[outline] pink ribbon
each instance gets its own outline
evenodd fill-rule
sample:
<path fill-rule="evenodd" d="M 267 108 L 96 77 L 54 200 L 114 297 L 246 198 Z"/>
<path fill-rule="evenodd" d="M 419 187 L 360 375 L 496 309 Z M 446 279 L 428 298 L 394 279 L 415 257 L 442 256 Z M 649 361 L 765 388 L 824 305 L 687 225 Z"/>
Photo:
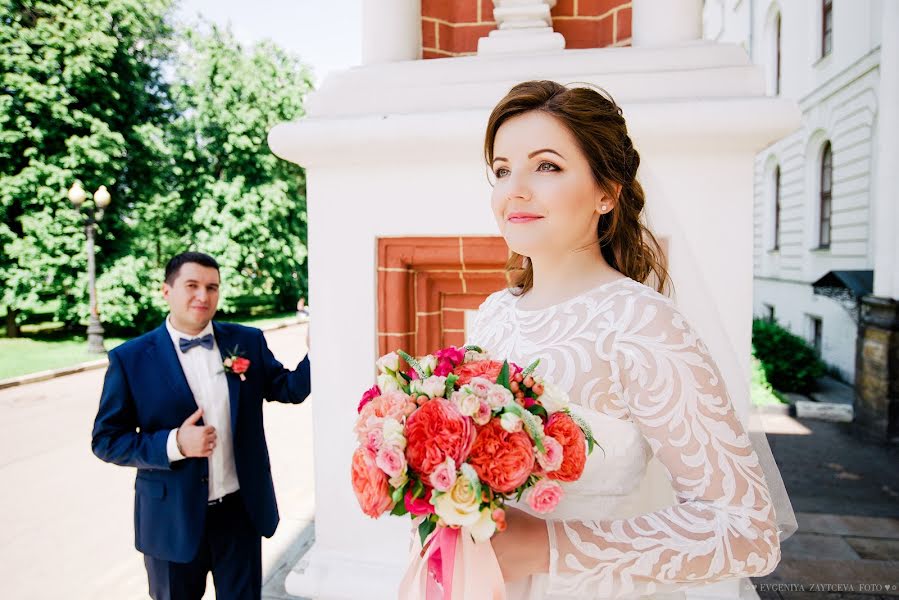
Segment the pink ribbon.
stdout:
<path fill-rule="evenodd" d="M 424 549 L 416 538 L 411 549 L 410 563 L 400 585 L 398 596 L 400 600 L 505 600 L 505 588 L 501 572 L 490 542 L 474 542 L 469 534 L 458 528 L 438 527 L 425 542 Z"/>
<path fill-rule="evenodd" d="M 455 563 L 456 546 L 459 538 L 459 528 L 439 527 L 431 542 L 430 555 L 428 559 L 428 576 L 426 600 L 447 600 L 452 598 L 452 586 Z"/>

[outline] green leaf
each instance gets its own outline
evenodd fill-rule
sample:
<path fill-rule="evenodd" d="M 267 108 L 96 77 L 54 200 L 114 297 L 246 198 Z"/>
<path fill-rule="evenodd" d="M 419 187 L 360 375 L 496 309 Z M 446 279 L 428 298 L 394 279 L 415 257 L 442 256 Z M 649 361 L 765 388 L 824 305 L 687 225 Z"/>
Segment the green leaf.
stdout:
<path fill-rule="evenodd" d="M 420 524 L 418 529 L 421 541 L 423 547 L 428 536 L 433 532 L 436 527 L 436 521 L 432 521 L 430 517 L 428 517 Z"/>
<path fill-rule="evenodd" d="M 510 368 L 507 360 L 503 362 L 503 366 L 500 372 L 496 383 L 505 387 L 508 389 L 510 388 Z"/>
<path fill-rule="evenodd" d="M 416 499 L 420 498 L 424 496 L 425 487 L 421 480 L 416 480 L 413 486 L 412 491 L 412 496 Z"/>
<path fill-rule="evenodd" d="M 537 359 L 526 368 L 522 372 L 522 377 L 524 378 L 531 374 L 536 369 L 540 362 L 540 359 Z"/>
<path fill-rule="evenodd" d="M 473 351 L 478 353 L 482 353 L 483 352 L 482 348 L 476 345 L 467 345 L 462 348 L 467 352 L 468 351 Z"/>
<path fill-rule="evenodd" d="M 541 417 L 544 419 L 548 419 L 548 414 L 545 408 L 538 404 L 532 404 L 527 410 L 536 416 Z"/>
<path fill-rule="evenodd" d="M 426 375 L 420 363 L 413 357 L 404 351 L 398 349 L 397 354 L 407 362 L 415 371 L 422 380 L 426 378 Z"/>
<path fill-rule="evenodd" d="M 405 502 L 399 501 L 394 507 L 390 514 L 397 516 L 402 516 L 408 514 L 408 511 L 405 506 Z"/>
<path fill-rule="evenodd" d="M 459 377 L 459 375 L 451 374 L 447 376 L 446 382 L 446 386 L 445 397 L 449 398 L 455 390 L 455 384 Z"/>
<path fill-rule="evenodd" d="M 405 494 L 405 489 L 407 484 L 400 487 L 393 490 L 391 494 L 391 499 L 392 497 L 393 502 L 400 502 Z"/>

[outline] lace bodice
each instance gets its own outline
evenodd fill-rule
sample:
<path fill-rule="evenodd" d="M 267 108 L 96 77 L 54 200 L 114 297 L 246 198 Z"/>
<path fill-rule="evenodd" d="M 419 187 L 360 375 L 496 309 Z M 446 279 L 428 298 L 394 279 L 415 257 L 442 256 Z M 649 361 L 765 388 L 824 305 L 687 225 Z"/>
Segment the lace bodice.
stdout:
<path fill-rule="evenodd" d="M 544 310 L 521 310 L 517 298 L 507 290 L 492 294 L 482 305 L 472 327 L 469 343 L 480 345 L 493 355 L 524 364 L 540 357 L 538 372 L 569 392 L 575 410 L 589 422 L 600 446 L 590 456 L 582 479 L 566 486 L 566 496 L 547 522 L 550 544 L 550 574 L 534 578 L 509 597 L 620 598 L 640 597 L 726 579 L 763 575 L 772 571 L 780 560 L 780 546 L 769 491 L 755 451 L 735 412 L 718 369 L 707 348 L 671 300 L 639 282 L 623 277 Z"/>

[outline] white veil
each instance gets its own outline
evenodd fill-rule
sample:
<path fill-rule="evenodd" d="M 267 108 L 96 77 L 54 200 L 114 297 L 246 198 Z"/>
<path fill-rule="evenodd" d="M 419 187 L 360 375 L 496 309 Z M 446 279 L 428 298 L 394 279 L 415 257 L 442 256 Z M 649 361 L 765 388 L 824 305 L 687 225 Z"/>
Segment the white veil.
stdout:
<path fill-rule="evenodd" d="M 798 524 L 790 499 L 768 441 L 760 414 L 752 409 L 752 402 L 749 396 L 751 378 L 748 361 L 739 360 L 740 356 L 732 338 L 723 334 L 726 328 L 708 277 L 701 267 L 677 269 L 674 278 L 675 303 L 688 315 L 702 315 L 702 328 L 696 328 L 707 343 L 718 364 L 740 365 L 740 372 L 744 385 L 727 384 L 727 388 L 756 453 L 770 491 L 775 512 L 780 541 L 784 541 L 798 530 Z M 685 265 L 702 265 L 703 261 L 691 242 L 694 238 L 687 231 L 672 204 L 654 196 L 646 205 L 652 204 L 653 216 L 663 222 L 665 231 L 677 246 L 676 250 L 678 263 Z M 652 179 L 651 167 L 641 164 L 639 180 Z M 677 303 L 677 291 L 689 289 L 689 303 Z M 646 224 L 653 233 L 657 232 L 647 218 Z M 713 338 L 716 344 L 708 343 Z"/>

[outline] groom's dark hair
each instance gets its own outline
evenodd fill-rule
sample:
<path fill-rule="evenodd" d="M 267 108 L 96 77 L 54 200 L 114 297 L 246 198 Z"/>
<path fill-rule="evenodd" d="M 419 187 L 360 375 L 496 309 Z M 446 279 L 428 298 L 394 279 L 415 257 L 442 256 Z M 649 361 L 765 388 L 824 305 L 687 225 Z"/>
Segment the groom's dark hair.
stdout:
<path fill-rule="evenodd" d="M 198 252 L 188 251 L 179 254 L 171 258 L 168 262 L 165 268 L 165 283 L 172 285 L 176 279 L 183 265 L 189 263 L 195 263 L 205 267 L 213 268 L 219 271 L 220 269 L 219 265 L 214 258 L 206 254 Z"/>

